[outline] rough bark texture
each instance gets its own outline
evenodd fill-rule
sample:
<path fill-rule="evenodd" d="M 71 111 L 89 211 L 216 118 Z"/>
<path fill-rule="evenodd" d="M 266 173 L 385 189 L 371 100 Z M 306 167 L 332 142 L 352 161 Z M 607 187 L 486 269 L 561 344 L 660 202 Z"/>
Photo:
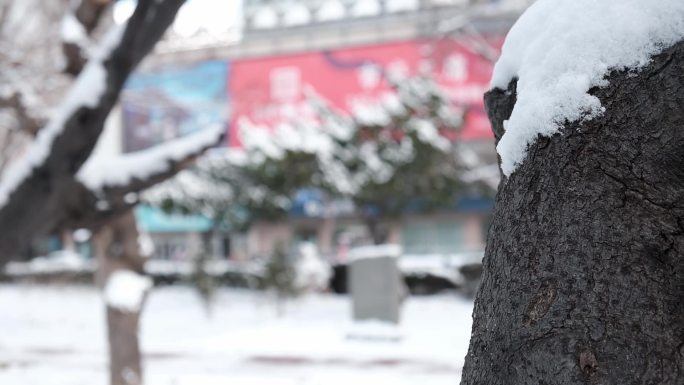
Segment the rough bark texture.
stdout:
<path fill-rule="evenodd" d="M 684 384 L 684 169 L 684 41 L 656 56 L 650 65 L 636 73 L 613 72 L 609 77 L 610 86 L 592 90 L 606 109 L 603 115 L 590 121 L 567 124 L 563 134 L 539 140 L 532 146 L 523 165 L 499 186 L 494 221 L 490 231 L 484 263 L 484 276 L 475 306 L 472 339 L 463 374 L 461 385 L 534 384 L 564 385 L 575 384 Z M 497 139 L 515 101 L 515 92 L 491 91 L 485 98 Z"/>
<path fill-rule="evenodd" d="M 97 285 L 104 288 L 108 279 L 113 272 L 123 270 L 129 270 L 139 274 L 143 273 L 144 258 L 139 253 L 137 224 L 132 209 L 110 221 L 108 225 L 101 227 L 94 237 L 98 267 L 96 278 Z M 138 337 L 139 321 L 142 310 L 142 306 L 136 311 L 124 311 L 108 306 L 106 310 L 108 331 L 110 366 L 110 385 L 138 385 L 143 383 L 143 378 L 140 347 Z"/>
<path fill-rule="evenodd" d="M 148 54 L 167 28 L 172 22 L 184 0 L 138 1 L 138 6 L 129 21 L 120 43 L 114 50 L 104 64 L 107 75 L 107 88 L 95 108 L 80 108 L 68 119 L 61 134 L 55 139 L 47 158 L 42 164 L 35 167 L 31 175 L 22 182 L 11 195 L 8 202 L 0 208 L 0 265 L 28 244 L 33 237 L 44 234 L 55 229 L 57 225 L 71 217 L 70 206 L 64 202 L 73 199 L 75 186 L 74 176 L 89 156 L 102 130 L 106 117 L 115 104 L 122 87 L 127 77 L 138 63 Z"/>

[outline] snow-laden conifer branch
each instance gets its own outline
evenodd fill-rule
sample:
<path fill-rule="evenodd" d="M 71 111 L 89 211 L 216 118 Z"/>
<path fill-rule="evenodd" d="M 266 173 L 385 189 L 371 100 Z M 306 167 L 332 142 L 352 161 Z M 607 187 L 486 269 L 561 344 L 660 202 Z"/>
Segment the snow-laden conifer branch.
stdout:
<path fill-rule="evenodd" d="M 145 193 L 144 200 L 163 207 L 203 213 L 211 217 L 231 211 L 231 207 L 241 207 L 243 217 L 275 218 L 287 214 L 296 193 L 305 188 L 317 188 L 328 196 L 354 201 L 360 207 L 371 205 L 387 207 L 387 211 L 399 212 L 419 198 L 427 206 L 453 202 L 457 193 L 468 183 L 469 192 L 481 187 L 494 188 L 498 182 L 498 171 L 495 158 L 485 159 L 480 152 L 465 147 L 470 146 L 451 139 L 463 124 L 463 111 L 453 107 L 443 93 L 430 79 L 415 78 L 394 84 L 396 94 L 389 93 L 374 105 L 357 105 L 348 116 L 338 111 L 316 95 L 308 95 L 313 115 L 270 127 L 244 119 L 238 122 L 244 151 L 238 157 L 234 152 L 223 156 L 205 157 L 192 169 L 172 180 Z M 487 164 L 495 166 L 484 169 Z"/>

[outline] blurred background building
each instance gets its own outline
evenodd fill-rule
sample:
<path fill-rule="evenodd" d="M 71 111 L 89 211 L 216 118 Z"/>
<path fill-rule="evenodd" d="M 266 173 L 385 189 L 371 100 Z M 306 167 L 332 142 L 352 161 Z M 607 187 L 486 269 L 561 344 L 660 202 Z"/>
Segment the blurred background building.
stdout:
<path fill-rule="evenodd" d="M 467 143 L 478 162 L 496 164 L 493 140 L 482 99 L 506 32 L 532 0 L 256 0 L 228 1 L 190 0 L 182 9 L 171 31 L 127 84 L 120 105 L 108 125 L 106 147 L 97 151 L 126 152 L 138 151 L 213 124 L 226 126 L 226 142 L 222 150 L 239 150 L 241 143 L 237 122 L 243 119 L 258 123 L 271 124 L 293 119 L 305 112 L 306 93 L 312 90 L 342 110 L 348 111 L 354 104 L 372 102 L 388 91 L 382 74 L 414 75 L 427 74 L 434 78 L 455 104 L 467 110 L 465 126 L 458 139 Z M 228 231 L 214 235 L 215 253 L 223 257 L 238 260 L 271 253 L 278 242 L 295 244 L 299 241 L 314 241 L 323 255 L 334 261 L 344 259 L 348 248 L 368 241 L 368 236 L 353 209 L 344 203 L 327 204 L 314 192 L 303 192 L 297 196 L 289 219 L 279 223 L 256 223 L 244 232 Z M 493 196 L 462 196 L 451 208 L 428 214 L 409 214 L 401 222 L 388 227 L 388 241 L 403 245 L 404 254 L 416 256 L 446 255 L 482 251 L 493 205 Z M 139 207 L 138 214 L 141 229 L 149 234 L 155 245 L 156 259 L 191 259 L 193 247 L 212 226 L 206 218 L 168 214 L 152 207 Z M 113 17 L 119 22 L 123 22 L 134 8 L 135 1 L 118 1 Z"/>

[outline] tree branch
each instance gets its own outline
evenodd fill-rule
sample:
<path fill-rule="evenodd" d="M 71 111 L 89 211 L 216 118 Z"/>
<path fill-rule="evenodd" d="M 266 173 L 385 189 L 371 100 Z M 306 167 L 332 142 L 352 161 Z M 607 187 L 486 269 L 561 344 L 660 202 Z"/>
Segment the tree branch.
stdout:
<path fill-rule="evenodd" d="M 83 228 L 95 229 L 129 210 L 139 202 L 137 194 L 159 183 L 171 178 L 194 162 L 199 155 L 223 140 L 223 133 L 217 129 L 209 129 L 188 137 L 180 138 L 137 153 L 123 155 L 115 159 L 89 160 L 71 186 L 72 194 L 70 194 L 64 210 L 70 214 L 54 225 L 56 229 L 68 228 L 72 229 Z M 148 169 L 141 172 L 141 167 Z M 119 169 L 118 175 L 113 174 Z"/>
<path fill-rule="evenodd" d="M 8 108 L 13 110 L 18 121 L 18 128 L 24 132 L 31 136 L 35 136 L 45 122 L 40 118 L 32 115 L 30 110 L 24 101 L 21 94 L 17 91 L 12 93 L 9 95 L 4 95 L 0 96 L 0 108 Z"/>
<path fill-rule="evenodd" d="M 29 150 L 25 158 L 17 161 L 0 182 L 0 264 L 17 254 L 35 236 L 44 234 L 69 217 L 69 213 L 64 204 L 73 192 L 74 177 L 89 156 L 103 128 L 105 120 L 116 102 L 125 81 L 134 68 L 151 50 L 173 20 L 184 0 L 140 0 L 119 41 L 106 41 L 115 47 L 108 55 L 104 46 L 101 57 L 96 57 L 88 64 L 92 69 L 87 68 L 81 73 L 72 93 L 66 100 L 62 110 L 40 134 Z M 105 78 L 102 91 L 98 100 L 83 100 L 81 104 L 69 105 L 98 84 L 93 84 L 92 77 L 103 70 Z"/>
<path fill-rule="evenodd" d="M 105 12 L 112 4 L 112 0 L 84 0 L 79 2 L 77 6 L 63 17 L 62 22 L 62 49 L 66 62 L 64 69 L 65 73 L 75 76 L 79 74 L 87 62 L 86 47 L 94 31 L 99 24 Z"/>

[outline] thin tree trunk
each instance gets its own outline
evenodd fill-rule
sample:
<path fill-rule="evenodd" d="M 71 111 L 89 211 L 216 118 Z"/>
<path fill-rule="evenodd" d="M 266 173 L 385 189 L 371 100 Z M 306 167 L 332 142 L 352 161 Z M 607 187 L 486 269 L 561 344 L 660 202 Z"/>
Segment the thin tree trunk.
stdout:
<path fill-rule="evenodd" d="M 140 316 L 143 309 L 142 305 L 135 309 L 120 309 L 107 304 L 106 309 L 108 332 L 110 363 L 110 385 L 139 385 L 143 383 L 141 356 L 138 334 Z M 135 216 L 132 210 L 112 220 L 108 225 L 101 228 L 95 235 L 96 255 L 98 259 L 98 268 L 96 279 L 98 286 L 104 289 L 113 273 L 127 270 L 139 274 L 143 274 L 144 257 L 140 255 L 138 241 L 138 231 Z"/>
<path fill-rule="evenodd" d="M 71 230 L 67 229 L 61 232 L 62 249 L 67 251 L 76 252 L 76 244 Z"/>
<path fill-rule="evenodd" d="M 139 322 L 141 312 L 126 312 L 109 307 L 107 307 L 107 316 L 110 362 L 110 385 L 139 385 L 143 383 L 142 372 L 142 362 L 138 336 Z"/>
<path fill-rule="evenodd" d="M 526 161 L 499 188 L 493 224 L 490 231 L 484 263 L 483 280 L 476 300 L 471 343 L 462 378 L 461 385 L 606 384 L 641 384 L 680 385 L 684 383 L 684 41 L 660 54 L 637 75 L 623 72 L 610 74 L 608 87 L 592 90 L 606 109 L 603 115 L 590 121 L 567 124 L 563 134 L 540 140 L 530 147 Z M 484 99 L 498 140 L 515 101 L 515 81 L 508 92 L 493 90 Z"/>
<path fill-rule="evenodd" d="M 374 245 L 378 245 L 385 244 L 388 236 L 385 225 L 375 216 L 367 216 L 365 219 L 365 223 L 372 241 Z"/>

